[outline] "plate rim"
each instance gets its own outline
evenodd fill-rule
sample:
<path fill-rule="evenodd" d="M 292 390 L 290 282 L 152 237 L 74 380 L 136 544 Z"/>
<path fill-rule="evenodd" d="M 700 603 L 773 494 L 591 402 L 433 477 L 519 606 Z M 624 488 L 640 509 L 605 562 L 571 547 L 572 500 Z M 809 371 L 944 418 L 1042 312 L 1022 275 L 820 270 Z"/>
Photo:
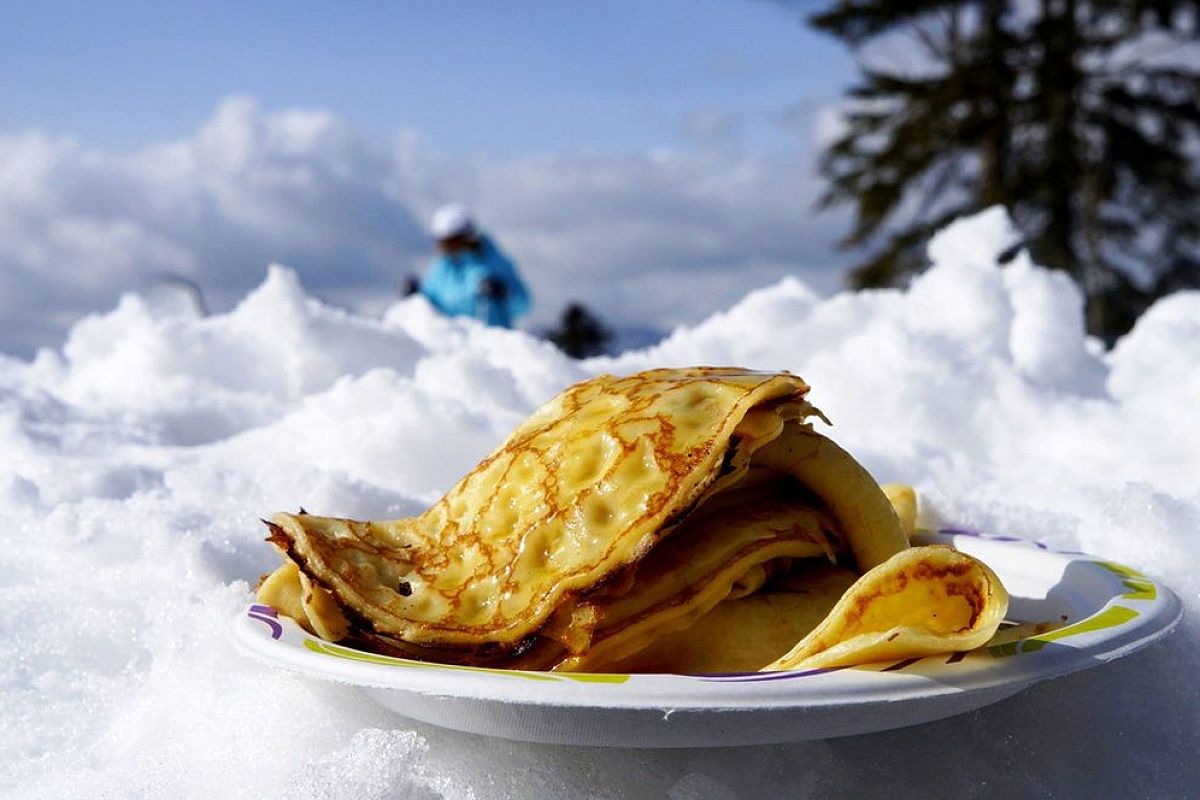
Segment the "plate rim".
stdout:
<path fill-rule="evenodd" d="M 989 666 L 948 674 L 936 661 L 952 661 L 948 654 L 861 667 L 711 675 L 536 672 L 450 665 L 381 656 L 320 640 L 264 604 L 252 602 L 235 616 L 229 632 L 237 649 L 254 659 L 301 674 L 372 689 L 511 705 L 617 709 L 725 710 L 786 709 L 841 705 L 867 706 L 1013 686 L 1013 694 L 1033 683 L 1078 671 L 1131 653 L 1172 632 L 1183 616 L 1182 602 L 1168 587 L 1132 568 L 1082 552 L 1057 550 L 1039 541 L 959 527 L 946 527 L 933 531 L 919 531 L 914 538 L 922 544 L 948 544 L 987 561 L 986 552 L 1024 553 L 1044 565 L 1065 567 L 1080 562 L 1115 593 L 1095 612 L 1058 630 L 976 650 L 970 657 Z"/>

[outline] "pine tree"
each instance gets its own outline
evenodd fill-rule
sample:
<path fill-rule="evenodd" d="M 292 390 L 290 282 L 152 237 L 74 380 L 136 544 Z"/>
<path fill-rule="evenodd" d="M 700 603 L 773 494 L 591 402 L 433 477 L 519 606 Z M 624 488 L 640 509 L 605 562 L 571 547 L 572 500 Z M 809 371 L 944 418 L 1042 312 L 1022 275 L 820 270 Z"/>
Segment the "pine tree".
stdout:
<path fill-rule="evenodd" d="M 855 211 L 854 227 L 841 243 L 848 248 L 876 244 L 878 249 L 850 274 L 851 283 L 858 287 L 891 285 L 924 266 L 924 245 L 930 234 L 953 219 L 996 204 L 1006 205 L 1037 262 L 1072 273 L 1087 294 L 1089 331 L 1110 340 L 1126 330 L 1149 301 L 1174 288 L 1200 285 L 1200 65 L 1200 2 L 1161 0 L 961 0 L 842 0 L 810 18 L 810 23 L 858 48 L 886 37 L 909 37 L 927 65 L 915 74 L 878 66 L 864 66 L 861 82 L 851 89 L 845 131 L 823 154 L 821 168 L 830 183 L 820 205 L 851 204 Z"/>
<path fill-rule="evenodd" d="M 557 327 L 546 332 L 546 337 L 568 356 L 578 359 L 603 354 L 612 338 L 612 333 L 600 320 L 581 303 L 571 302 L 564 308 Z"/>

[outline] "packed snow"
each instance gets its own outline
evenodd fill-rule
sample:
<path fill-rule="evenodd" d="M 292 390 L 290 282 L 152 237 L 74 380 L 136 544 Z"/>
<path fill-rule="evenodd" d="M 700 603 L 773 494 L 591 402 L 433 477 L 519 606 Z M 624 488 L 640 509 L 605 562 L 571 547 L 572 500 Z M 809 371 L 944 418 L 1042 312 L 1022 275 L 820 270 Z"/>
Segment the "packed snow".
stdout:
<path fill-rule="evenodd" d="M 934 266 L 905 289 L 820 297 L 796 279 L 786 279 L 647 350 L 576 363 L 529 335 L 440 318 L 419 297 L 392 305 L 380 319 L 353 315 L 308 297 L 294 272 L 278 266 L 231 312 L 203 317 L 192 304 L 135 295 L 74 325 L 61 349 L 42 349 L 32 361 L 0 357 L 0 789 L 13 798 L 491 798 L 867 796 L 1186 796 L 1200 788 L 1200 575 L 1200 292 L 1163 298 L 1109 353 L 1083 335 L 1081 294 L 1069 280 L 1018 257 L 1002 267 L 994 260 L 1015 235 L 1002 211 L 990 211 L 945 230 L 929 248 Z M 730 750 L 641 751 L 530 745 L 443 730 L 386 713 L 355 689 L 268 668 L 233 651 L 226 630 L 257 576 L 277 563 L 258 518 L 302 505 L 314 513 L 365 518 L 415 514 L 447 488 L 539 404 L 570 383 L 597 373 L 689 364 L 726 364 L 796 371 L 813 386 L 811 398 L 836 423 L 831 433 L 883 480 L 915 483 L 926 504 L 926 518 L 1028 537 L 1132 565 L 1161 579 L 1183 597 L 1187 616 L 1174 635 L 1128 658 L 1042 684 L 977 712 L 913 728 L 843 739 Z"/>

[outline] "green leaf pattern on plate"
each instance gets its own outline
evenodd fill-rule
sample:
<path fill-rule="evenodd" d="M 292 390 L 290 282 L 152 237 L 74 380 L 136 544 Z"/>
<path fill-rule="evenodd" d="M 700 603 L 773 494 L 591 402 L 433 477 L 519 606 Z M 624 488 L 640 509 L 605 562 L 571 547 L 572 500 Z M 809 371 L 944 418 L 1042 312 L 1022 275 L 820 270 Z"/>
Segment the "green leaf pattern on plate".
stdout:
<path fill-rule="evenodd" d="M 629 674 L 572 673 L 539 672 L 515 670 L 504 670 L 458 665 L 452 665 L 419 661 L 392 657 L 355 650 L 331 643 L 306 637 L 303 645 L 312 652 L 356 661 L 393 666 L 474 672 L 549 682 L 572 681 L 586 683 L 610 683 L 615 684 L 627 682 L 630 678 Z"/>
<path fill-rule="evenodd" d="M 1153 600 L 1157 597 L 1156 587 L 1142 573 L 1125 566 L 1111 562 L 1097 560 L 1093 562 L 1099 566 L 1124 578 L 1123 586 L 1132 590 L 1128 593 L 1122 594 L 1121 597 L 1126 599 Z"/>
<path fill-rule="evenodd" d="M 1004 657 L 1041 650 L 1048 643 L 1085 633 L 1116 627 L 1128 623 L 1140 615 L 1138 611 L 1123 605 L 1106 606 L 1102 611 L 1074 624 L 1019 640 L 989 647 L 988 651 L 994 657 Z M 1145 575 L 1129 567 L 1108 561 L 1094 560 L 1085 562 L 1101 568 L 1123 579 L 1120 586 L 1131 591 L 1114 594 L 1113 599 L 1153 601 L 1157 596 L 1156 587 Z"/>

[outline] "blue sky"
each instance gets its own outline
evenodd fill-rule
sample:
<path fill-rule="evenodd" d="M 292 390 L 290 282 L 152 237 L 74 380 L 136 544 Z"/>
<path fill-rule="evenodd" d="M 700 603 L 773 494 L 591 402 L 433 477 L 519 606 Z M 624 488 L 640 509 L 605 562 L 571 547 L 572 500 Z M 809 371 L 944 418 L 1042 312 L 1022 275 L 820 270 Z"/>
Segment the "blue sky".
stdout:
<path fill-rule="evenodd" d="M 5 130 L 33 128 L 76 135 L 95 144 L 120 148 L 185 134 L 225 95 L 245 92 L 269 107 L 326 107 L 355 126 L 379 135 L 410 127 L 448 152 L 530 153 L 571 147 L 606 150 L 650 147 L 694 133 L 737 131 L 751 147 L 796 146 L 781 120 L 790 110 L 832 101 L 852 75 L 852 62 L 837 43 L 808 30 L 794 8 L 755 0 L 622 2 L 248 3 L 47 2 L 10 4 L 0 36 L 0 102 Z"/>
<path fill-rule="evenodd" d="M 0 352 L 29 356 L 40 346 L 56 346 L 73 322 L 168 274 L 196 283 L 214 311 L 228 308 L 260 282 L 272 261 L 294 267 L 311 293 L 368 314 L 392 303 L 400 276 L 422 271 L 431 253 L 424 222 L 437 203 L 465 200 L 520 266 L 536 297 L 526 328 L 539 331 L 573 300 L 585 301 L 610 324 L 664 330 L 698 321 L 762 286 L 795 274 L 823 293 L 835 289 L 850 258 L 834 248 L 848 224 L 844 212 L 814 214 L 821 183 L 815 169 L 818 137 L 836 123 L 839 98 L 856 73 L 852 57 L 838 43 L 809 31 L 797 6 L 754 0 L 618 2 L 260 3 L 10 3 L 0 35 Z"/>

